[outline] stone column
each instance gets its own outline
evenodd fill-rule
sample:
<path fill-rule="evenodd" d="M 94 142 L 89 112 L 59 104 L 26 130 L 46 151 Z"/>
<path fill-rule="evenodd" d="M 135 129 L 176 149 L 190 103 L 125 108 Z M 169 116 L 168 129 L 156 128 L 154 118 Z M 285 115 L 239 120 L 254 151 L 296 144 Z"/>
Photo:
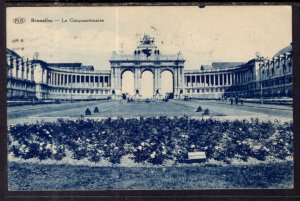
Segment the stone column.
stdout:
<path fill-rule="evenodd" d="M 157 77 L 157 86 L 160 93 L 161 90 L 161 70 L 159 67 L 157 71 L 158 72 Z"/>
<path fill-rule="evenodd" d="M 58 86 L 61 86 L 61 74 L 59 72 L 58 77 L 58 83 L 57 81 Z"/>
<path fill-rule="evenodd" d="M 25 67 L 24 69 L 25 65 L 24 67 L 24 62 L 22 59 L 21 66 L 21 79 L 24 80 L 24 75 Z"/>
<path fill-rule="evenodd" d="M 18 77 L 22 79 L 22 66 L 23 60 L 20 58 L 18 61 Z"/>
<path fill-rule="evenodd" d="M 226 74 L 227 78 L 227 85 L 230 85 L 230 73 L 228 73 Z"/>
<path fill-rule="evenodd" d="M 48 70 L 46 69 L 44 69 L 44 76 L 45 80 L 44 78 L 44 83 L 48 84 Z"/>
<path fill-rule="evenodd" d="M 224 81 L 225 81 L 224 77 L 225 79 L 225 74 L 221 74 L 222 86 L 226 85 L 225 84 Z M 227 83 L 227 80 L 226 81 Z"/>
<path fill-rule="evenodd" d="M 115 67 L 112 67 L 111 70 L 111 80 L 112 78 L 111 85 L 112 89 L 116 88 L 115 87 Z M 103 76 L 100 76 L 99 79 L 99 84 L 101 84 L 103 88 L 103 77 L 102 79 L 102 83 L 101 81 L 101 77 Z"/>
<path fill-rule="evenodd" d="M 65 85 L 65 74 L 61 74 L 61 85 Z"/>
<path fill-rule="evenodd" d="M 35 67 L 36 66 L 31 64 L 31 70 L 32 68 L 31 75 L 31 81 L 34 81 L 34 70 L 36 70 Z"/>
<path fill-rule="evenodd" d="M 12 65 L 11 64 L 11 59 L 9 54 L 6 54 L 6 61 L 8 66 Z"/>
<path fill-rule="evenodd" d="M 29 68 L 28 61 L 26 61 L 25 64 L 25 79 L 28 80 L 29 80 Z"/>
<path fill-rule="evenodd" d="M 181 76 L 181 88 L 184 95 L 184 89 L 186 85 L 184 83 L 184 72 L 183 67 L 180 68 Z"/>
<path fill-rule="evenodd" d="M 178 69 L 176 66 L 174 69 L 174 95 L 177 96 L 178 90 Z"/>
<path fill-rule="evenodd" d="M 11 66 L 11 70 L 12 74 L 11 72 L 11 77 L 15 77 L 15 68 L 16 62 L 14 58 L 15 57 L 12 57 Z"/>
<path fill-rule="evenodd" d="M 7 68 L 7 76 L 10 77 L 11 62 L 10 55 L 8 54 L 6 54 L 6 58 Z"/>
<path fill-rule="evenodd" d="M 137 67 L 136 66 L 134 75 L 135 81 L 135 88 L 134 86 L 135 90 L 136 93 L 136 90 L 139 90 L 139 95 L 141 93 L 140 88 L 140 84 L 141 76 L 140 69 L 141 68 Z"/>
<path fill-rule="evenodd" d="M 44 69 L 41 69 L 41 83 L 44 83 Z"/>
<path fill-rule="evenodd" d="M 194 74 L 193 76 L 192 74 L 191 77 L 192 87 L 196 86 L 195 85 L 195 80 L 193 83 L 193 78 L 195 78 Z"/>
<path fill-rule="evenodd" d="M 237 84 L 236 80 L 237 82 L 236 77 L 236 73 L 234 71 L 233 76 L 233 85 L 236 85 Z"/>
<path fill-rule="evenodd" d="M 153 90 L 153 96 L 155 99 L 156 93 L 156 92 L 158 89 L 158 70 L 157 72 L 158 67 L 156 67 L 154 68 L 153 83 L 153 87 L 154 85 Z"/>
<path fill-rule="evenodd" d="M 18 71 L 19 73 L 19 59 L 16 59 L 16 65 L 15 69 L 16 75 L 15 73 L 16 76 L 14 77 L 19 78 Z"/>
<path fill-rule="evenodd" d="M 119 92 L 121 89 L 121 68 L 118 68 L 118 82 Z M 108 87 L 108 83 L 109 83 L 107 80 L 107 85 Z M 108 79 L 108 78 L 107 77 L 107 79 Z M 120 93 L 121 95 L 121 92 Z"/>
<path fill-rule="evenodd" d="M 210 74 L 209 74 L 207 75 L 206 76 L 206 80 L 207 78 L 206 82 L 207 86 L 210 86 Z"/>
<path fill-rule="evenodd" d="M 69 79 L 69 75 L 67 74 L 65 74 L 64 77 L 64 85 L 66 85 L 67 87 Z M 72 81 L 72 77 L 71 75 L 71 79 Z"/>
<path fill-rule="evenodd" d="M 140 92 L 141 90 L 141 70 L 139 67 L 138 72 L 138 88 Z"/>

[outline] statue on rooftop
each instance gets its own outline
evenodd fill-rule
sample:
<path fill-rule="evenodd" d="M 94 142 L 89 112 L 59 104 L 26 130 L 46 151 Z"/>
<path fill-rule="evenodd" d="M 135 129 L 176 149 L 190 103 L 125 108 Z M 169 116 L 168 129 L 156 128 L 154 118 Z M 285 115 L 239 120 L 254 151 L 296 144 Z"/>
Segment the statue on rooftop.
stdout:
<path fill-rule="evenodd" d="M 140 44 L 143 45 L 149 45 L 154 44 L 154 36 L 152 39 L 149 35 L 145 34 L 144 33 L 144 37 L 140 40 Z"/>

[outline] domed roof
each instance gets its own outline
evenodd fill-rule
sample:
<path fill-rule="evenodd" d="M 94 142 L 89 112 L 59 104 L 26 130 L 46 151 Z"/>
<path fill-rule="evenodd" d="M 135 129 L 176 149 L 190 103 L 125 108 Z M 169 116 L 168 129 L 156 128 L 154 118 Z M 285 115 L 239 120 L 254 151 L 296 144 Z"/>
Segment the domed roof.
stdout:
<path fill-rule="evenodd" d="M 274 57 L 278 57 L 279 56 L 287 53 L 292 51 L 292 46 L 290 43 L 290 45 L 282 49 L 275 54 Z"/>

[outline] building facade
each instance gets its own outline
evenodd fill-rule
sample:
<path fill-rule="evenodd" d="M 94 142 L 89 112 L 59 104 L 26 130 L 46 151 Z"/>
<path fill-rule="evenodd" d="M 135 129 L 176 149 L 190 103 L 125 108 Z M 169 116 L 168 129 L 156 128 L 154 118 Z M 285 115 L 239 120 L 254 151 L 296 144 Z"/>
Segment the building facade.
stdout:
<path fill-rule="evenodd" d="M 93 66 L 85 66 L 80 63 L 48 63 L 37 58 L 30 60 L 23 60 L 18 54 L 7 48 L 7 95 L 9 100 L 27 99 L 54 100 L 80 100 L 107 99 L 112 98 L 119 99 L 123 96 L 122 85 L 123 74 L 128 71 L 132 72 L 134 76 L 134 89 L 136 97 L 140 97 L 142 72 L 149 71 L 153 74 L 153 98 L 162 98 L 166 95 L 161 93 L 161 76 L 164 71 L 171 72 L 173 80 L 173 96 L 177 99 L 187 98 L 212 99 L 218 99 L 224 97 L 238 96 L 248 98 L 256 98 L 262 96 L 265 98 L 284 97 L 292 97 L 292 47 L 291 45 L 281 50 L 270 60 L 258 57 L 246 62 L 214 62 L 210 65 L 201 65 L 200 69 L 194 70 L 184 70 L 184 63 L 185 61 L 181 52 L 173 55 L 163 54 L 155 44 L 154 38 L 144 35 L 140 42 L 139 46 L 130 54 L 118 54 L 114 51 L 110 60 L 111 70 L 95 70 Z"/>

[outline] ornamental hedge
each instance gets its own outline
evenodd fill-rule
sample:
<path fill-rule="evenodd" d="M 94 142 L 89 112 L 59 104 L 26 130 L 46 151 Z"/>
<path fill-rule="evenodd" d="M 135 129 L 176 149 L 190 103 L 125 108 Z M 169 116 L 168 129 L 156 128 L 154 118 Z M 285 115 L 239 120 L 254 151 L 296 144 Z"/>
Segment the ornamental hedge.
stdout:
<path fill-rule="evenodd" d="M 165 117 L 153 118 L 140 118 L 126 119 L 121 118 L 115 119 L 93 120 L 89 119 L 67 120 L 60 119 L 55 122 L 38 122 L 34 124 L 18 124 L 10 126 L 8 132 L 8 151 L 16 157 L 24 159 L 37 158 L 41 160 L 48 159 L 60 160 L 70 153 L 73 159 L 79 160 L 85 158 L 93 162 L 97 162 L 104 158 L 108 160 L 112 163 L 120 163 L 121 158 L 126 155 L 130 155 L 135 162 L 142 162 L 146 161 L 153 164 L 162 164 L 167 160 L 182 161 L 188 152 L 199 151 L 205 151 L 208 159 L 213 159 L 230 163 L 231 159 L 236 158 L 246 161 L 251 157 L 264 161 L 268 155 L 282 160 L 293 155 L 293 122 L 281 123 L 277 121 L 273 122 L 260 122 L 257 118 L 250 121 L 220 121 L 211 119 L 203 120 L 190 119 L 189 117 L 171 118 Z"/>

